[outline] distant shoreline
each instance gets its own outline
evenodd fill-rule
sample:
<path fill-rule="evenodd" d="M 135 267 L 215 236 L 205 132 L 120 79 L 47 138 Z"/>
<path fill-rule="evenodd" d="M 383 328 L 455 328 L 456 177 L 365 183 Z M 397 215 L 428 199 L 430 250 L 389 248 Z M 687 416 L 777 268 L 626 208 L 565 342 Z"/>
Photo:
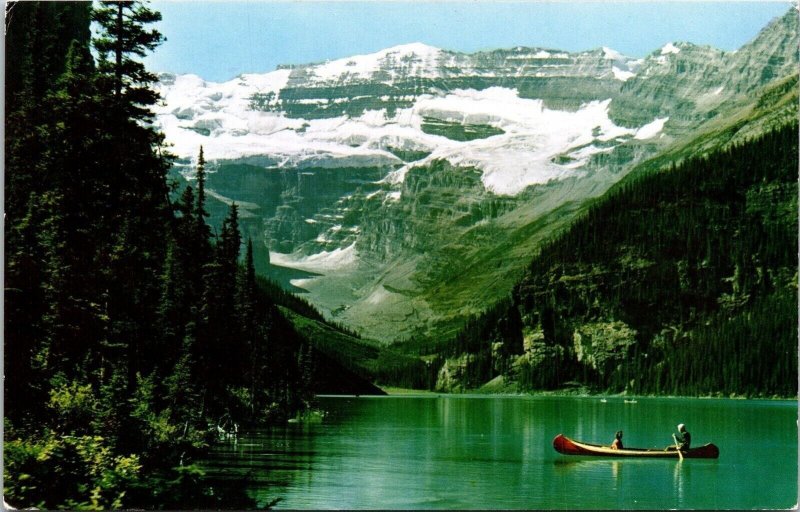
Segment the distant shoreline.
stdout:
<path fill-rule="evenodd" d="M 466 396 L 475 395 L 485 397 L 497 396 L 502 397 L 516 396 L 521 397 L 565 397 L 588 398 L 623 400 L 634 400 L 652 398 L 699 399 L 751 400 L 776 401 L 793 401 L 798 402 L 798 397 L 779 397 L 775 396 L 767 397 L 737 395 L 733 396 L 713 395 L 690 396 L 684 395 L 630 395 L 622 393 L 612 394 L 590 392 L 581 390 L 565 389 L 546 391 L 521 392 L 515 391 L 480 391 L 480 389 L 467 390 L 463 392 L 456 392 L 436 391 L 386 386 L 377 386 L 389 396 Z"/>

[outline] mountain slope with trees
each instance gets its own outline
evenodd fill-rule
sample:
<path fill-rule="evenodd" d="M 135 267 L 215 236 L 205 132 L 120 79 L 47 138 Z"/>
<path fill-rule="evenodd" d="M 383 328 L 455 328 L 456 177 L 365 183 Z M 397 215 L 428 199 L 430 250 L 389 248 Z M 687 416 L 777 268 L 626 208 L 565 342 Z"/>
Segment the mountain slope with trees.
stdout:
<path fill-rule="evenodd" d="M 589 207 L 581 218 L 540 250 L 508 299 L 468 323 L 457 337 L 439 348 L 451 358 L 440 373 L 440 382 L 460 363 L 463 386 L 475 387 L 500 375 L 519 390 L 552 389 L 578 385 L 600 391 L 693 395 L 797 396 L 797 210 L 798 128 L 795 122 L 749 140 L 655 171 L 635 173 Z"/>

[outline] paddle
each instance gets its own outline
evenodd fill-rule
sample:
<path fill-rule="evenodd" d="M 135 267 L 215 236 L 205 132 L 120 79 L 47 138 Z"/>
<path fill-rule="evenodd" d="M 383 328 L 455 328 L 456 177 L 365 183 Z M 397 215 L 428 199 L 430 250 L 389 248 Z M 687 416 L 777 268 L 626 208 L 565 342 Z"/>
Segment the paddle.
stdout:
<path fill-rule="evenodd" d="M 674 433 L 672 435 L 673 439 L 675 442 L 677 453 L 678 451 L 679 458 L 682 462 L 683 458 L 683 455 L 680 449 L 680 446 Z"/>

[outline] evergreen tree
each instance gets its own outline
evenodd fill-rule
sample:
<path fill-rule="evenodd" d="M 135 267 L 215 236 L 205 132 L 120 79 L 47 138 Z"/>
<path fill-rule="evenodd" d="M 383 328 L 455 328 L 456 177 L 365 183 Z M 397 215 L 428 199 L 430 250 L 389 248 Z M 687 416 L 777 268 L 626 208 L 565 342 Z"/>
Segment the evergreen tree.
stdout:
<path fill-rule="evenodd" d="M 257 286 L 253 258 L 253 251 L 252 240 L 248 238 L 246 249 L 244 266 L 239 273 L 237 312 L 240 324 L 248 335 L 248 341 L 254 342 L 254 332 L 257 324 L 256 311 L 257 306 L 256 301 Z"/>
<path fill-rule="evenodd" d="M 264 321 L 257 317 L 258 306 L 257 301 L 257 288 L 253 257 L 253 250 L 252 241 L 249 237 L 245 257 L 245 263 L 239 274 L 237 305 L 237 314 L 242 334 L 242 346 L 249 356 L 245 361 L 249 360 L 249 365 L 243 379 L 243 383 L 247 386 L 251 398 L 250 409 L 250 414 L 254 415 L 255 411 L 256 395 L 262 382 L 260 372 L 266 367 L 265 352 L 267 342 L 265 329 L 263 327 Z"/>
<path fill-rule="evenodd" d="M 198 189 L 196 214 L 198 218 L 198 223 L 202 225 L 203 229 L 207 229 L 206 221 L 205 220 L 209 215 L 205 208 L 205 182 L 206 180 L 204 152 L 201 144 L 199 152 L 196 175 Z"/>
<path fill-rule="evenodd" d="M 145 66 L 133 57 L 143 57 L 148 52 L 153 50 L 165 40 L 156 29 L 148 29 L 144 27 L 162 19 L 160 13 L 150 9 L 140 2 L 125 0 L 100 2 L 100 7 L 94 10 L 93 18 L 101 27 L 101 34 L 95 39 L 94 44 L 99 56 L 98 67 L 102 75 L 106 78 L 105 82 L 113 92 L 113 99 L 117 117 L 128 122 L 152 118 L 152 112 L 147 108 L 156 102 L 158 96 L 149 86 L 157 80 L 157 76 L 146 70 Z"/>
<path fill-rule="evenodd" d="M 161 279 L 162 291 L 158 312 L 158 320 L 162 330 L 162 334 L 160 346 L 161 358 L 158 362 L 162 375 L 167 373 L 177 361 L 180 355 L 185 335 L 186 326 L 191 320 L 191 313 L 188 307 L 190 303 L 187 291 L 187 280 L 178 254 L 178 247 L 174 240 L 169 240 Z"/>
<path fill-rule="evenodd" d="M 224 271 L 229 276 L 236 274 L 241 243 L 241 234 L 239 229 L 238 216 L 238 204 L 232 203 L 229 210 L 229 214 L 223 222 L 220 237 L 217 248 L 217 261 L 224 267 Z"/>
<path fill-rule="evenodd" d="M 201 344 L 204 360 L 204 375 L 208 384 L 209 406 L 220 411 L 225 409 L 224 395 L 226 383 L 236 379 L 236 374 L 241 365 L 241 359 L 244 355 L 239 345 L 241 338 L 237 323 L 233 321 L 236 317 L 238 258 L 241 237 L 238 225 L 238 208 L 235 203 L 230 206 L 229 214 L 223 222 L 220 236 L 216 243 L 213 260 L 205 267 L 206 283 L 203 305 L 203 320 L 205 327 Z"/>
<path fill-rule="evenodd" d="M 123 363 L 127 368 L 127 382 L 131 391 L 136 387 L 136 373 L 150 371 L 155 363 L 154 344 L 160 335 L 155 327 L 161 288 L 156 277 L 160 275 L 165 253 L 164 241 L 170 209 L 167 195 L 166 176 L 170 157 L 160 150 L 163 137 L 152 128 L 140 122 L 153 116 L 150 110 L 158 95 L 149 87 L 156 79 L 137 59 L 155 48 L 164 38 L 155 30 L 146 30 L 145 26 L 161 19 L 160 15 L 137 2 L 102 2 L 92 17 L 101 29 L 94 43 L 99 56 L 98 68 L 100 89 L 107 104 L 107 128 L 113 139 L 101 154 L 110 177 L 109 194 L 116 209 L 110 214 L 112 241 L 108 264 L 110 281 L 108 314 L 112 322 L 111 335 L 115 342 L 127 346 Z"/>
<path fill-rule="evenodd" d="M 204 161 L 201 150 L 197 170 L 197 195 L 191 185 L 186 186 L 175 206 L 177 217 L 173 222 L 177 256 L 180 263 L 185 272 L 187 291 L 187 300 L 189 307 L 198 313 L 202 308 L 202 298 L 205 292 L 206 283 L 205 278 L 206 271 L 205 267 L 209 262 L 212 256 L 210 229 L 204 218 L 208 215 L 204 207 Z"/>
<path fill-rule="evenodd" d="M 195 263 L 194 271 L 200 276 L 203 266 L 209 262 L 212 256 L 211 246 L 210 242 L 211 238 L 211 231 L 205 219 L 209 216 L 205 206 L 206 202 L 205 187 L 206 176 L 205 169 L 205 160 L 202 145 L 199 151 L 196 174 L 197 180 L 197 198 L 195 207 L 191 214 L 194 221 L 194 242 L 192 246 L 193 256 Z M 198 286 L 197 290 L 203 289 Z"/>

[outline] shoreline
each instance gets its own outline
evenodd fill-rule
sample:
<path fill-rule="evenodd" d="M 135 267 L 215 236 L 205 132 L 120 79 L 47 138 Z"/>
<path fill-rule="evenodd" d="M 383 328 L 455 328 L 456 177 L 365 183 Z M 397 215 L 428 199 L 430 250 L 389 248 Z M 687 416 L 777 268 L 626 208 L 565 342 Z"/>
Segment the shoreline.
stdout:
<path fill-rule="evenodd" d="M 737 395 L 726 396 L 721 394 L 713 395 L 658 395 L 654 394 L 636 395 L 621 393 L 614 393 L 590 392 L 579 390 L 566 389 L 547 391 L 548 390 L 523 392 L 513 391 L 481 391 L 480 388 L 456 392 L 437 391 L 385 386 L 377 386 L 389 396 L 451 396 L 510 397 L 565 397 L 611 399 L 625 400 L 629 401 L 644 398 L 696 399 L 703 400 L 717 399 L 732 400 L 790 401 L 800 402 L 799 397 L 778 397 L 774 396 L 768 397 Z"/>

